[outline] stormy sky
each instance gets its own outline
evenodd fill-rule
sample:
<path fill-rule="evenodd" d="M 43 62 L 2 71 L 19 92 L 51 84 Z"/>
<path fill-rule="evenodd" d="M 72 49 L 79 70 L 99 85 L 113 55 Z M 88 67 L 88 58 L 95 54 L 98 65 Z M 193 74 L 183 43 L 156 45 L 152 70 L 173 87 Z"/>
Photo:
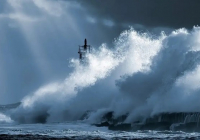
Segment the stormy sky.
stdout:
<path fill-rule="evenodd" d="M 132 27 L 136 30 L 142 32 L 149 32 L 156 35 L 163 31 L 169 34 L 172 30 L 183 27 L 189 29 L 200 24 L 200 19 L 200 1 L 198 0 L 113 0 L 5 0 L 0 2 L 0 104 L 5 104 L 19 101 L 26 95 L 30 94 L 40 87 L 48 83 L 65 79 L 71 70 L 69 60 L 78 57 L 77 50 L 79 45 L 83 44 L 83 39 L 88 38 L 88 43 L 94 47 L 98 47 L 103 43 L 108 43 L 110 48 L 114 39 L 123 31 Z"/>
<path fill-rule="evenodd" d="M 110 0 L 106 1 L 96 0 L 95 1 L 89 0 L 83 0 L 85 1 L 81 1 L 82 5 L 87 7 L 88 11 L 89 11 L 95 16 L 97 16 L 101 18 L 105 18 L 106 17 L 111 19 L 118 25 L 128 24 L 131 25 L 138 24 L 142 26 L 153 27 L 161 27 L 178 28 L 183 27 L 190 28 L 194 25 L 198 25 L 199 21 L 200 21 L 199 16 L 200 11 L 199 7 L 200 3 L 198 0 L 189 1 L 191 0 L 160 0 L 162 1 L 156 0 L 126 0 L 122 2 L 123 1 L 117 0 Z"/>

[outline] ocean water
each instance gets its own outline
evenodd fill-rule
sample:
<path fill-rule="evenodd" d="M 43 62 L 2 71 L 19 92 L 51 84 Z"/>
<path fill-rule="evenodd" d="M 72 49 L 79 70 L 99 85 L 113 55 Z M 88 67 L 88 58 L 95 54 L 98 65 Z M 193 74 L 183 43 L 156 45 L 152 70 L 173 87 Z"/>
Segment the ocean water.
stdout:
<path fill-rule="evenodd" d="M 85 139 L 104 139 L 108 140 L 117 139 L 142 139 L 140 140 L 147 139 L 160 139 L 171 140 L 178 139 L 176 140 L 183 139 L 200 139 L 200 133 L 188 133 L 180 131 L 152 131 L 148 130 L 144 131 L 129 132 L 121 131 L 113 131 L 109 130 L 105 127 L 95 127 L 95 126 L 80 122 L 66 122 L 64 123 L 60 123 L 38 124 L 1 124 L 0 127 L 0 139 L 78 139 L 76 140 Z"/>

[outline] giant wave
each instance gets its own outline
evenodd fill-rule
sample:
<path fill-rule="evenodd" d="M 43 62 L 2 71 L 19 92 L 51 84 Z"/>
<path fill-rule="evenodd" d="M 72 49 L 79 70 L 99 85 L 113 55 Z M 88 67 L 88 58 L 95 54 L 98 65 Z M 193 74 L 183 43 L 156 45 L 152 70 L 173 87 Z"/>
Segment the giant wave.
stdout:
<path fill-rule="evenodd" d="M 64 81 L 54 82 L 40 88 L 33 93 L 27 96 L 22 101 L 22 105 L 10 113 L 11 118 L 16 122 L 25 123 L 41 123 L 52 122 L 75 121 L 80 119 L 86 112 L 90 112 L 85 121 L 92 124 L 101 122 L 104 115 L 109 112 L 113 112 L 113 118 L 117 118 L 126 114 L 126 118 L 121 123 L 145 122 L 146 119 L 164 113 L 183 113 L 200 112 L 199 107 L 200 105 L 198 100 L 200 87 L 199 85 L 200 79 L 199 75 L 200 69 L 199 65 L 200 59 L 200 27 L 195 27 L 190 31 L 183 28 L 174 31 L 168 35 L 163 32 L 158 36 L 154 36 L 149 33 L 140 33 L 132 29 L 124 31 L 115 41 L 112 48 L 104 44 L 87 56 L 88 65 L 82 65 L 78 59 L 71 59 L 71 65 L 74 69 Z"/>

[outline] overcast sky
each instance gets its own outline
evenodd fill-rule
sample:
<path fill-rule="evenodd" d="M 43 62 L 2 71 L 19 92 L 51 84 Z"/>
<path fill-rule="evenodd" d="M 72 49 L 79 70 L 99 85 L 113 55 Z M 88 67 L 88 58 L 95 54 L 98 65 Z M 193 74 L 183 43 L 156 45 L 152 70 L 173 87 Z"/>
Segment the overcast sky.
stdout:
<path fill-rule="evenodd" d="M 200 1 L 196 0 L 141 0 L 124 0 L 123 2 L 119 0 L 84 0 L 80 2 L 85 7 L 96 17 L 97 16 L 103 18 L 107 17 L 108 18 L 112 19 L 117 24 L 138 24 L 150 27 L 159 27 L 157 26 L 166 27 L 178 28 L 183 27 L 190 28 L 194 25 L 198 25 L 199 21 L 200 21 L 199 17 L 200 9 L 199 10 Z"/>
<path fill-rule="evenodd" d="M 0 104 L 10 103 L 20 101 L 24 96 L 33 92 L 42 85 L 55 81 L 64 80 L 71 70 L 69 66 L 69 60 L 72 58 L 78 58 L 77 50 L 79 45 L 83 44 L 84 39 L 88 38 L 88 43 L 94 47 L 98 47 L 103 43 L 107 43 L 109 47 L 113 47 L 112 43 L 117 36 L 123 31 L 130 28 L 130 26 L 139 31 L 144 32 L 148 32 L 157 35 L 162 31 L 169 33 L 175 29 L 184 27 L 190 29 L 195 25 L 199 25 L 200 21 L 200 1 L 198 0 L 1 0 L 0 3 Z"/>

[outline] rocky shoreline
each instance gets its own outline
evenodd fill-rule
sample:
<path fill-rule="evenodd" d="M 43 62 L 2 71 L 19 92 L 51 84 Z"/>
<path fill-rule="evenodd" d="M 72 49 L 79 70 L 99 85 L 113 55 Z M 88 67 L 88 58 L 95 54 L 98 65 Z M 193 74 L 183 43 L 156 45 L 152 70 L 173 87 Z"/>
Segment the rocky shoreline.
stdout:
<path fill-rule="evenodd" d="M 147 130 L 159 130 L 157 131 L 166 130 L 176 131 L 195 132 L 200 132 L 200 113 L 196 112 L 185 113 L 181 112 L 177 113 L 164 113 L 158 114 L 148 118 L 146 118 L 142 121 L 138 121 L 140 120 L 130 123 L 125 123 L 126 117 L 127 119 L 128 114 L 126 114 L 116 118 L 114 116 L 114 112 L 106 112 L 108 113 L 104 114 L 102 118 L 100 123 L 92 124 L 98 127 L 108 127 L 108 129 L 113 130 L 128 131 Z"/>

